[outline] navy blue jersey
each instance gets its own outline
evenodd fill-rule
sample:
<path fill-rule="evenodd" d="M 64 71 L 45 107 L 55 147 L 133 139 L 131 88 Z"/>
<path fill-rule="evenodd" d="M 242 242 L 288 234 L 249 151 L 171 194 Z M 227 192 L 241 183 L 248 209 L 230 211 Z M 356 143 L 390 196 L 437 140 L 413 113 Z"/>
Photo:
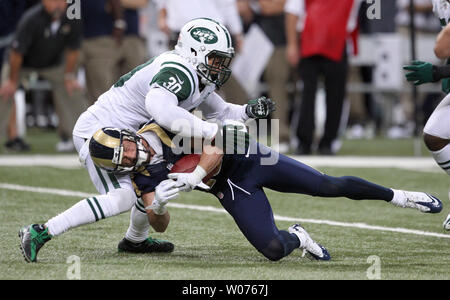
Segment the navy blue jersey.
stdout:
<path fill-rule="evenodd" d="M 314 196 L 329 197 L 345 197 L 356 200 L 365 199 L 373 199 L 389 201 L 394 197 L 392 190 L 355 177 L 334 177 L 328 176 L 310 167 L 284 155 L 280 154 L 261 144 L 251 140 L 249 155 L 237 154 L 224 156 L 218 173 L 208 182 L 212 187 L 209 192 L 215 195 L 223 207 L 233 218 L 240 230 L 251 244 L 261 253 L 270 260 L 278 260 L 289 254 L 300 245 L 297 237 L 289 232 L 278 229 L 275 223 L 271 206 L 263 188 L 268 188 L 279 192 L 303 194 Z M 143 173 L 136 174 L 134 180 L 143 189 L 153 190 L 159 182 L 166 179 L 170 169 L 166 167 L 159 170 L 145 169 L 149 172 L 146 177 Z M 173 164 L 182 157 L 171 157 Z M 267 160 L 270 156 L 275 159 Z"/>

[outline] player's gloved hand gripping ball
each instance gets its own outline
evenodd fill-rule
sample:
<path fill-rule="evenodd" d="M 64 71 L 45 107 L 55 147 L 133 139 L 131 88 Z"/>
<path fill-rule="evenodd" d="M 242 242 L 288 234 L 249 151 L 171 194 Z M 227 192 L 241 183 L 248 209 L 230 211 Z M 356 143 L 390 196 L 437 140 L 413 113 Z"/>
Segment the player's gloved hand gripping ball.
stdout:
<path fill-rule="evenodd" d="M 276 110 L 275 106 L 275 102 L 270 99 L 263 96 L 257 99 L 251 100 L 249 101 L 247 106 L 246 109 L 246 114 L 251 118 L 256 119 L 267 118 L 270 114 L 272 112 Z"/>

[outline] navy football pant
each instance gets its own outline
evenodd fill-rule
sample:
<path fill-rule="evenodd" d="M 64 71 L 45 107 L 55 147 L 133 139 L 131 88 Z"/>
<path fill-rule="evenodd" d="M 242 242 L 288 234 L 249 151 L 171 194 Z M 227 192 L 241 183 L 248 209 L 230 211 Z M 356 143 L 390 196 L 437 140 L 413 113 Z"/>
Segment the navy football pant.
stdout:
<path fill-rule="evenodd" d="M 278 260 L 290 254 L 294 249 L 299 247 L 299 241 L 296 236 L 285 231 L 280 231 L 275 224 L 272 210 L 268 199 L 263 189 L 265 187 L 279 192 L 304 194 L 323 197 L 345 197 L 356 200 L 369 199 L 391 201 L 393 196 L 392 190 L 369 182 L 356 177 L 336 177 L 328 176 L 302 163 L 280 154 L 278 162 L 273 165 L 260 165 L 260 155 L 252 155 L 248 158 L 242 160 L 238 168 L 222 187 L 217 195 L 221 203 L 234 219 L 243 234 L 254 247 L 267 258 L 274 261 Z"/>

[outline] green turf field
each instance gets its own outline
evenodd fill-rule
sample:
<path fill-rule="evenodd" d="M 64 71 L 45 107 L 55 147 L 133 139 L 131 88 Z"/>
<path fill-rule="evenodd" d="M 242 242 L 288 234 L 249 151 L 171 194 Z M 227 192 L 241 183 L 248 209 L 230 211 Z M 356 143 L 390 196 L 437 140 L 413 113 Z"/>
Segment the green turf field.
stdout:
<path fill-rule="evenodd" d="M 18 231 L 21 226 L 45 221 L 79 201 L 81 197 L 61 196 L 41 193 L 17 191 L 0 188 L 0 194 L 2 237 L 0 263 L 0 279 L 66 279 L 72 263 L 67 259 L 76 254 L 80 259 L 80 279 L 324 279 L 367 279 L 367 271 L 374 262 L 367 259 L 374 255 L 380 257 L 380 279 L 450 279 L 450 238 L 439 237 L 309 223 L 302 223 L 313 238 L 329 249 L 332 259 L 328 262 L 309 261 L 297 251 L 278 262 L 270 262 L 257 252 L 244 238 L 228 214 L 185 208 L 170 207 L 171 222 L 166 233 L 151 236 L 171 240 L 175 245 L 175 251 L 170 254 L 142 255 L 118 254 L 116 245 L 123 237 L 129 223 L 129 212 L 125 214 L 72 230 L 46 244 L 39 254 L 37 264 L 29 264 L 23 260 L 19 247 Z M 414 210 L 398 208 L 384 202 L 313 198 L 301 195 L 284 194 L 268 191 L 275 215 L 285 217 L 358 223 L 396 228 L 397 227 L 443 234 L 442 223 L 449 211 L 448 188 L 448 177 L 442 174 L 407 171 L 398 169 L 360 169 L 324 168 L 320 170 L 336 176 L 355 175 L 390 187 L 431 192 L 444 201 L 444 211 L 436 215 L 424 214 Z M 42 187 L 96 193 L 85 171 L 80 169 L 71 170 L 52 168 L 18 167 L 12 168 L 0 167 L 0 182 L 27 186 Z M 208 206 L 220 208 L 219 202 L 210 195 L 198 192 L 185 193 L 173 202 L 186 205 Z M 287 229 L 294 221 L 277 221 L 279 228 Z"/>

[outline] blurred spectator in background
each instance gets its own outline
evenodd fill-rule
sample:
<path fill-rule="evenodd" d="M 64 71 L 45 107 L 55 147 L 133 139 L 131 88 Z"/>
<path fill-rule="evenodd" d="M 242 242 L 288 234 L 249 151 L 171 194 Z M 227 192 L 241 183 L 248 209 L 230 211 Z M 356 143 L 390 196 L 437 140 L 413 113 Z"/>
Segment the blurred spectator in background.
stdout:
<path fill-rule="evenodd" d="M 139 28 L 139 10 L 142 9 L 148 5 L 149 0 L 121 0 L 121 3 L 124 9 L 124 17 L 127 25 L 121 49 L 122 50 L 120 63 L 120 68 L 118 77 L 128 72 L 137 66 L 143 64 L 148 58 L 148 52 L 145 41 L 140 35 Z"/>
<path fill-rule="evenodd" d="M 148 0 L 97 0 L 93 1 L 81 1 L 81 10 L 84 34 L 84 39 L 82 51 L 83 55 L 83 65 L 85 70 L 86 82 L 90 104 L 94 103 L 100 95 L 107 91 L 118 79 L 122 75 L 128 72 L 137 66 L 145 62 L 147 55 L 146 47 L 143 41 L 139 36 L 139 28 L 138 9 L 146 5 Z"/>
<path fill-rule="evenodd" d="M 274 46 L 274 50 L 264 72 L 264 79 L 268 86 L 268 96 L 277 103 L 277 108 L 272 117 L 279 120 L 279 140 L 278 151 L 285 154 L 289 149 L 290 134 L 289 117 L 288 113 L 289 109 L 289 104 L 286 84 L 287 86 L 290 68 L 285 55 L 286 49 L 285 21 L 284 16 L 284 7 L 287 0 L 240 0 L 239 3 L 241 15 L 246 24 L 253 22 L 259 26 L 270 40 Z"/>
<path fill-rule="evenodd" d="M 21 16 L 25 10 L 27 4 L 25 0 L 18 0 L 16 1 L 0 1 L 0 74 L 3 74 L 1 72 L 6 55 L 7 49 L 12 41 L 14 32 Z M 10 116 L 5 116 L 6 120 L 0 120 L 0 123 L 8 122 L 7 131 L 4 130 L 2 126 L 0 126 L 0 136 L 3 136 L 6 132 L 7 140 L 4 145 L 6 149 L 14 151 L 26 151 L 30 149 L 29 145 L 19 135 L 17 130 L 15 114 L 15 103 L 12 103 L 12 107 Z M 3 78 L 0 77 L 0 84 Z"/>
<path fill-rule="evenodd" d="M 314 140 L 315 118 L 315 100 L 319 76 L 323 75 L 326 95 L 326 119 L 324 133 L 320 140 L 318 147 L 319 154 L 328 155 L 334 154 L 332 144 L 337 138 L 346 90 L 348 68 L 347 41 L 356 28 L 357 10 L 360 4 L 360 0 L 341 0 L 337 6 L 335 0 L 287 0 L 291 1 L 300 1 L 299 9 L 296 13 L 288 12 L 286 17 L 287 47 L 287 59 L 292 66 L 298 65 L 299 74 L 304 84 L 297 133 L 299 141 L 299 147 L 295 153 L 303 155 L 311 154 Z M 297 35 L 298 18 L 305 13 L 305 18 L 303 30 L 301 36 Z"/>
<path fill-rule="evenodd" d="M 376 135 L 380 134 L 383 120 L 383 107 L 376 101 L 376 97 L 372 91 L 365 91 L 362 95 L 362 100 L 359 96 L 350 98 L 351 104 L 351 110 L 348 125 L 347 138 L 353 139 L 366 138 L 372 138 Z M 375 34 L 381 33 L 386 34 L 395 34 L 396 30 L 396 24 L 395 20 L 396 12 L 396 0 L 383 0 L 380 14 L 383 18 L 377 19 L 378 18 L 368 19 L 367 14 L 371 4 L 363 0 L 358 13 L 359 25 L 359 29 L 360 33 L 372 39 L 376 38 Z M 352 75 L 357 75 L 364 84 L 369 88 L 373 86 L 374 64 L 370 65 L 358 65 Z"/>
<path fill-rule="evenodd" d="M 415 18 L 414 22 L 416 27 L 419 32 L 427 32 L 434 31 L 440 28 L 439 20 L 436 19 L 432 11 L 433 9 L 433 5 L 432 0 L 413 0 L 414 7 L 415 13 Z M 410 24 L 410 4 L 411 0 L 397 0 L 397 12 L 396 21 L 399 30 L 403 30 L 406 34 L 408 32 Z"/>
<path fill-rule="evenodd" d="M 159 29 L 167 34 L 169 38 L 169 49 L 172 50 L 177 42 L 178 37 L 180 30 L 184 24 L 193 19 L 204 17 L 210 18 L 219 22 L 225 25 L 231 33 L 233 41 L 233 46 L 238 53 L 243 45 L 243 29 L 237 6 L 236 0 L 210 0 L 206 1 L 202 0 L 157 0 L 159 12 L 158 15 L 158 25 Z M 246 92 L 241 85 L 232 74 L 230 78 L 221 89 L 221 92 L 225 93 L 229 102 L 241 104 L 247 104 L 248 96 Z"/>
<path fill-rule="evenodd" d="M 416 41 L 423 40 L 435 41 L 436 36 L 440 29 L 440 23 L 433 13 L 433 5 L 432 0 L 413 0 L 414 8 L 414 22 L 416 30 Z M 410 94 L 403 94 L 395 105 L 393 109 L 396 113 L 393 122 L 393 126 L 389 128 L 387 135 L 391 138 L 400 138 L 411 137 L 414 133 L 414 105 Z M 405 40 L 410 40 L 410 0 L 397 0 L 397 17 L 396 15 L 397 30 Z M 440 93 L 426 93 L 424 101 L 424 109 L 429 112 L 433 110 L 440 98 Z M 410 53 L 407 53 L 403 58 L 408 64 L 411 60 Z M 434 64 L 441 64 L 440 60 L 429 61 Z M 421 56 L 415 59 L 422 60 Z"/>
<path fill-rule="evenodd" d="M 26 87 L 26 82 L 32 74 L 42 77 L 50 82 L 52 87 L 54 104 L 59 120 L 58 134 L 61 140 L 57 145 L 57 151 L 73 151 L 72 130 L 78 117 L 86 108 L 85 102 L 76 78 L 76 70 L 81 42 L 81 24 L 79 20 L 69 20 L 66 14 L 67 4 L 65 0 L 42 0 L 42 3 L 31 8 L 25 13 L 20 21 L 12 42 L 9 63 L 10 68 L 8 78 L 2 85 L 0 89 L 0 121 L 8 118 L 13 97 L 18 87 L 23 83 Z"/>

